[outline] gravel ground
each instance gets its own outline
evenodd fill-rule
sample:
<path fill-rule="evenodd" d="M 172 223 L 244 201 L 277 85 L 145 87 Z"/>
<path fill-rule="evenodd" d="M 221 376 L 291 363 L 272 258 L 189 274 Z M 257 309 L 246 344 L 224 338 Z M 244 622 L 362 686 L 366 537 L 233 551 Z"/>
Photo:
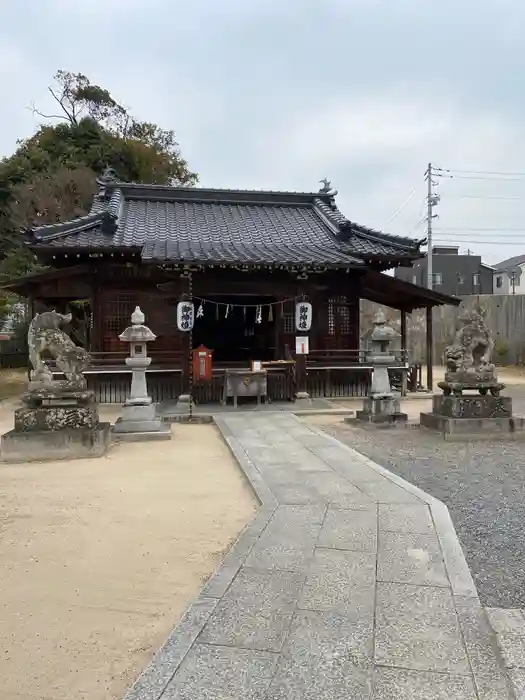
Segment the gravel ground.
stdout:
<path fill-rule="evenodd" d="M 438 436 L 415 429 L 374 429 L 350 427 L 342 423 L 340 418 L 334 418 L 334 422 L 321 427 L 374 461 L 416 485 L 447 504 L 474 578 L 483 606 L 514 608 L 525 608 L 525 441 L 445 442 Z M 525 415 L 525 386 L 509 387 L 507 393 L 514 397 L 514 414 Z"/>

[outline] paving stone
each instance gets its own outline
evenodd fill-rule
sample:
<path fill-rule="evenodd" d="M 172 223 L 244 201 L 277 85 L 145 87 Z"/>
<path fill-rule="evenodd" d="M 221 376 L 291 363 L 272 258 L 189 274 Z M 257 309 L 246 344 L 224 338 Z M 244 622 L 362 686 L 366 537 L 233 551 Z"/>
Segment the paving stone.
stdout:
<path fill-rule="evenodd" d="M 310 488 L 305 484 L 296 480 L 286 483 L 282 483 L 271 485 L 271 489 L 277 500 L 280 504 L 293 505 L 324 504 L 324 499 L 317 493 L 315 489 Z"/>
<path fill-rule="evenodd" d="M 196 643 L 185 658 L 178 672 L 165 689 L 162 700 L 224 700 L 238 698 L 245 700 L 264 700 L 273 675 L 278 656 L 274 654 L 243 649 L 210 646 Z"/>
<path fill-rule="evenodd" d="M 476 588 L 453 524 L 449 511 L 445 504 L 438 501 L 432 501 L 432 515 L 452 590 L 454 595 L 471 597 L 477 600 L 478 596 Z"/>
<path fill-rule="evenodd" d="M 387 531 L 426 534 L 433 534 L 435 530 L 429 507 L 425 504 L 405 504 L 401 505 L 395 504 L 382 504 L 379 504 L 379 527 L 380 531 Z"/>
<path fill-rule="evenodd" d="M 203 596 L 214 598 L 220 598 L 223 596 L 240 569 L 240 563 L 233 565 L 221 565 L 205 584 L 201 592 Z"/>
<path fill-rule="evenodd" d="M 279 609 L 261 609 L 255 606 L 248 606 L 236 600 L 223 599 L 218 605 L 199 638 L 199 642 L 255 650 L 276 652 L 280 651 L 292 620 L 292 612 L 285 612 Z"/>
<path fill-rule="evenodd" d="M 340 475 L 330 472 L 329 474 L 319 473 L 311 473 L 305 476 L 305 483 L 316 491 L 322 499 L 328 503 L 334 504 L 341 503 L 350 503 L 354 501 L 362 502 L 364 500 L 371 500 L 362 491 Z"/>
<path fill-rule="evenodd" d="M 380 668 L 376 670 L 374 686 L 374 700 L 478 700 L 472 680 L 467 677 L 438 673 Z"/>
<path fill-rule="evenodd" d="M 496 633 L 512 633 L 525 636 L 525 616 L 521 609 L 486 608 L 489 620 Z"/>
<path fill-rule="evenodd" d="M 355 619 L 367 620 L 373 615 L 376 559 L 375 554 L 366 552 L 354 552 L 335 550 L 317 549 L 313 560 L 309 568 L 307 577 L 299 603 L 299 608 L 326 611 L 337 611 Z"/>
<path fill-rule="evenodd" d="M 519 669 L 514 669 L 509 672 L 510 677 L 516 697 L 516 700 L 525 700 L 525 670 Z"/>
<path fill-rule="evenodd" d="M 179 623 L 162 646 L 156 653 L 152 660 L 125 696 L 125 700 L 158 700 L 170 680 L 194 642 L 204 625 L 211 615 L 217 604 L 216 600 L 201 597 L 194 602 L 184 614 Z"/>
<path fill-rule="evenodd" d="M 325 507 L 309 506 L 283 506 L 278 508 L 262 534 L 246 559 L 246 565 L 264 569 L 299 570 L 304 570 L 313 555 L 314 548 L 324 517 Z"/>
<path fill-rule="evenodd" d="M 498 642 L 500 646 L 506 668 L 518 668 L 525 669 L 525 636 L 520 636 L 506 633 L 498 635 Z"/>
<path fill-rule="evenodd" d="M 288 571 L 263 571 L 245 566 L 239 573 L 224 597 L 229 600 L 234 599 L 245 605 L 249 605 L 267 610 L 275 608 L 290 610 L 294 607 L 305 580 L 304 574 Z"/>
<path fill-rule="evenodd" d="M 370 498 L 381 503 L 421 503 L 421 500 L 411 493 L 403 489 L 384 477 L 381 480 L 377 479 L 374 481 L 365 481 L 359 482 L 359 488 Z"/>
<path fill-rule="evenodd" d="M 478 691 L 479 700 L 506 700 L 509 696 L 508 681 L 496 647 L 496 639 L 495 634 L 490 625 L 486 614 L 480 603 L 472 598 L 456 596 L 454 600 L 460 626 Z"/>
<path fill-rule="evenodd" d="M 449 587 L 449 583 L 436 534 L 431 535 L 391 532 L 380 532 L 378 546 L 378 580 L 421 585 L 428 585 Z"/>
<path fill-rule="evenodd" d="M 375 652 L 375 660 L 377 664 L 414 670 L 439 671 L 462 675 L 469 673 L 469 666 L 459 627 L 453 600 L 450 589 L 422 586 L 406 585 L 394 583 L 377 583 Z"/>
<path fill-rule="evenodd" d="M 239 566 L 243 564 L 246 558 L 258 540 L 261 534 L 266 528 L 274 515 L 276 509 L 271 507 L 262 507 L 253 521 L 245 527 L 232 547 L 227 553 L 223 559 L 222 566 Z"/>
<path fill-rule="evenodd" d="M 295 615 L 289 635 L 267 697 L 270 700 L 345 700 L 351 698 L 359 698 L 365 700 L 372 697 L 371 670 L 373 619 L 356 621 L 337 613 L 313 611 L 298 611 Z"/>
<path fill-rule="evenodd" d="M 377 506 L 367 510 L 328 510 L 319 538 L 317 546 L 345 550 L 376 552 L 377 548 Z"/>

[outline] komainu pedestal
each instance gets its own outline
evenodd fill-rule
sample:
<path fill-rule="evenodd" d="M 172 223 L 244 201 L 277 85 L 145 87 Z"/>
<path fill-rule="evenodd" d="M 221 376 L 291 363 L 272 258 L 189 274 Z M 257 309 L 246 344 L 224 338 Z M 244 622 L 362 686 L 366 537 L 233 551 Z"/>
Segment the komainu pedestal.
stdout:
<path fill-rule="evenodd" d="M 4 434 L 1 439 L 3 461 L 12 463 L 102 456 L 108 448 L 110 440 L 110 423 L 100 423 L 94 392 L 87 389 L 83 371 L 88 367 L 89 357 L 85 350 L 75 345 L 59 326 L 70 321 L 71 316 L 64 316 L 53 311 L 36 316 L 31 323 L 28 334 L 29 354 L 33 368 L 28 389 L 21 397 L 22 407 L 14 412 L 14 429 Z M 66 380 L 54 380 L 51 372 L 41 356 L 45 350 L 54 357 L 57 367 L 65 376 Z"/>
<path fill-rule="evenodd" d="M 458 318 L 459 324 L 454 343 L 445 350 L 446 373 L 444 381 L 437 384 L 444 394 L 433 397 L 432 413 L 420 413 L 420 422 L 423 427 L 441 431 L 444 437 L 455 436 L 492 436 L 496 434 L 511 434 L 524 427 L 524 419 L 512 417 L 512 398 L 499 396 L 505 385 L 499 382 L 492 361 L 493 341 L 480 313 L 473 311 L 465 311 Z"/>

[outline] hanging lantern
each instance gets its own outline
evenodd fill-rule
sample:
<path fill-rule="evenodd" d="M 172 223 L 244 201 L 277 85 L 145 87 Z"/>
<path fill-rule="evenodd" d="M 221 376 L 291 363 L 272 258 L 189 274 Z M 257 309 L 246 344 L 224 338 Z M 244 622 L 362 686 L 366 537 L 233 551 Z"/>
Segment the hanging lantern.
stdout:
<path fill-rule="evenodd" d="M 194 307 L 192 302 L 186 301 L 180 301 L 177 306 L 177 326 L 180 331 L 187 332 L 192 330 L 194 325 Z"/>
<path fill-rule="evenodd" d="M 307 332 L 311 329 L 312 321 L 312 307 L 311 303 L 307 302 L 297 302 L 295 310 L 295 323 L 297 331 L 303 332 Z"/>

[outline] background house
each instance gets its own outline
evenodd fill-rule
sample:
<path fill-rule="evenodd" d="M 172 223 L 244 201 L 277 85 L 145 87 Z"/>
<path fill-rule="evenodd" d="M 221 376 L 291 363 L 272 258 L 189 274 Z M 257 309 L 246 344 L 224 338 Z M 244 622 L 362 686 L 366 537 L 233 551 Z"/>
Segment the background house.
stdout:
<path fill-rule="evenodd" d="M 481 256 L 469 254 L 459 254 L 459 247 L 433 247 L 432 265 L 433 275 L 433 288 L 441 293 L 458 296 L 477 294 L 493 294 L 493 285 L 494 269 L 481 261 Z M 426 256 L 415 261 L 411 267 L 401 267 L 395 269 L 395 277 L 420 286 L 427 286 L 427 277 L 428 261 Z M 525 263 L 525 256 L 522 257 Z"/>
<path fill-rule="evenodd" d="M 525 294 L 525 275 L 523 274 L 525 269 L 525 254 L 521 255 L 512 257 L 502 261 L 494 266 L 493 280 L 493 290 L 494 294 Z"/>

